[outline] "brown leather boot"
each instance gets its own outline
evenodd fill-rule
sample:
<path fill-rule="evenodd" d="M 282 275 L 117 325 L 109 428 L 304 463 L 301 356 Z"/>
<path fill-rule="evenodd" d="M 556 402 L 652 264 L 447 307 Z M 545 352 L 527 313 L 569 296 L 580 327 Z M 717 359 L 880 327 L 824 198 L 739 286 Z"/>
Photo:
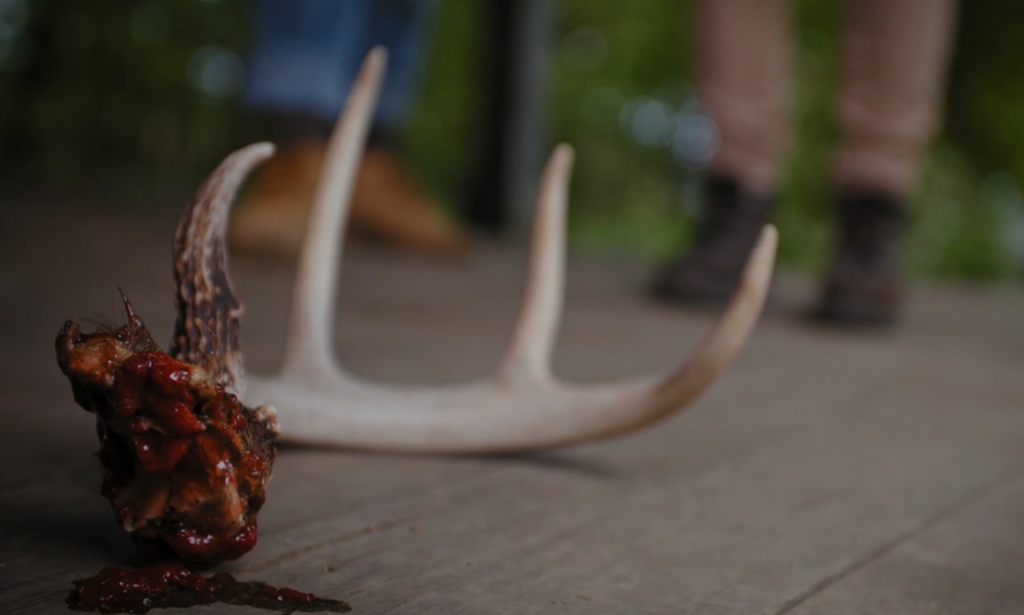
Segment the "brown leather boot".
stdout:
<path fill-rule="evenodd" d="M 325 148 L 322 140 L 311 138 L 282 145 L 274 156 L 258 171 L 252 186 L 231 218 L 229 228 L 229 240 L 233 249 L 256 254 L 289 257 L 297 254 L 302 244 L 308 212 L 316 187 L 324 157 Z"/>
<path fill-rule="evenodd" d="M 325 141 L 317 139 L 307 139 L 283 145 L 278 154 L 261 169 L 252 187 L 230 222 L 229 237 L 233 248 L 252 253 L 293 258 L 301 248 L 308 214 L 317 185 L 326 150 Z M 464 254 L 469 246 L 468 236 L 460 227 L 442 215 L 434 202 L 414 184 L 404 167 L 393 154 L 381 148 L 371 148 L 366 151 L 358 176 L 353 198 L 349 228 L 355 232 L 369 232 L 391 244 L 432 255 L 455 256 Z"/>
<path fill-rule="evenodd" d="M 384 148 L 371 148 L 365 153 L 354 193 L 351 216 L 354 230 L 369 232 L 402 247 L 439 256 L 463 256 L 471 246 L 468 234 L 448 218 L 415 182 L 394 154 Z"/>
<path fill-rule="evenodd" d="M 744 266 L 769 216 L 774 203 L 773 195 L 758 193 L 743 187 L 734 179 L 724 176 L 710 176 L 707 181 L 703 214 L 695 244 L 688 254 L 662 268 L 656 277 L 653 287 L 655 295 L 664 299 L 684 302 L 718 304 L 728 301 L 736 288 Z"/>
<path fill-rule="evenodd" d="M 896 321 L 905 296 L 902 259 L 902 246 L 907 224 L 905 206 L 900 199 L 875 191 L 859 191 L 849 190 L 838 199 L 837 208 L 839 227 L 836 254 L 826 279 L 823 292 L 815 313 L 818 319 L 831 323 L 862 325 L 890 325 Z"/>

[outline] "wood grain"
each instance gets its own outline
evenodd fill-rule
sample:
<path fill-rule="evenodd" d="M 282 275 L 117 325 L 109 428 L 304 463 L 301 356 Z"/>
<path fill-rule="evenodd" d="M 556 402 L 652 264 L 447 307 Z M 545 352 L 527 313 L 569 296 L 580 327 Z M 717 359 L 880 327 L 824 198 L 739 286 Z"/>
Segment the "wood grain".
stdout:
<path fill-rule="evenodd" d="M 813 291 L 804 279 L 783 279 L 773 308 L 734 369 L 687 414 L 633 437 L 549 454 L 455 459 L 374 456 L 324 450 L 282 449 L 261 521 L 260 544 L 248 557 L 223 568 L 245 579 L 287 585 L 351 602 L 355 613 L 691 613 L 710 614 L 1024 613 L 1024 446 L 1021 293 L 929 286 L 916 289 L 906 328 L 889 335 L 862 335 L 811 328 L 794 316 Z M 52 338 L 65 318 L 116 314 L 116 285 L 122 286 L 159 340 L 173 322 L 169 250 L 175 211 L 116 215 L 25 203 L 0 229 L 0 335 L 0 403 L 6 440 L 0 457 L 0 613 L 58 613 L 72 581 L 108 565 L 132 563 L 132 548 L 97 491 L 92 420 L 74 404 L 53 360 Z M 486 245 L 466 264 L 424 263 L 366 246 L 355 249 L 343 268 L 337 345 L 343 361 L 355 373 L 400 382 L 448 382 L 483 374 L 498 361 L 514 318 L 526 264 L 520 251 Z M 567 309 L 554 371 L 570 379 L 593 380 L 669 367 L 699 339 L 714 315 L 649 304 L 639 291 L 648 271 L 641 267 L 574 259 L 569 263 Z M 234 264 L 235 286 L 246 307 L 242 341 L 249 370 L 271 370 L 280 359 L 291 279 L 289 265 L 241 261 Z M 248 612 L 239 607 L 210 607 L 203 612 Z"/>

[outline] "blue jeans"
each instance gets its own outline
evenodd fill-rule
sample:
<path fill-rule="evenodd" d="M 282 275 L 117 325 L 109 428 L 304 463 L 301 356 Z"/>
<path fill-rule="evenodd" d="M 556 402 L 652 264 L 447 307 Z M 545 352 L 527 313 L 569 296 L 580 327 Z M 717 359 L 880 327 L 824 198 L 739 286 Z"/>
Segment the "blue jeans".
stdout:
<path fill-rule="evenodd" d="M 399 127 L 407 113 L 416 87 L 424 53 L 426 36 L 434 0 L 256 0 L 255 42 L 250 61 L 245 100 L 250 107 L 267 112 L 310 114 L 333 122 L 345 101 L 348 91 L 368 51 L 375 45 L 384 45 L 389 51 L 388 71 L 375 119 L 377 126 L 389 129 Z"/>

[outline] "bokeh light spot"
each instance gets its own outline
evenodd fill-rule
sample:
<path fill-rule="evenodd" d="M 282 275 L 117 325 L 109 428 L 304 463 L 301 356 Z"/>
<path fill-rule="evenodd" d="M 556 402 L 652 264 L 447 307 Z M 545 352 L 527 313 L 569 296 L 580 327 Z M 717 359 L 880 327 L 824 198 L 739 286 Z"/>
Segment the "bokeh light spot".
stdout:
<path fill-rule="evenodd" d="M 193 87 L 211 97 L 216 98 L 229 98 L 236 95 L 241 90 L 245 76 L 245 65 L 239 56 L 226 48 L 215 46 L 209 46 L 200 49 L 193 54 L 189 63 L 189 80 Z"/>

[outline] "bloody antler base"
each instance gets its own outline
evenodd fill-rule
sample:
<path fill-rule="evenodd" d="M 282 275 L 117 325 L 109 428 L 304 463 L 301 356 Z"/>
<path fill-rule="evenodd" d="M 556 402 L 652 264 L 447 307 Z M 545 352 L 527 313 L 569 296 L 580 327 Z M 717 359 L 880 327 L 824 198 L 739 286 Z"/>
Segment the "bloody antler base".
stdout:
<path fill-rule="evenodd" d="M 253 548 L 257 538 L 257 514 L 263 503 L 274 457 L 273 439 L 277 429 L 275 416 L 267 411 L 249 409 L 210 376 L 208 369 L 180 361 L 159 350 L 126 300 L 128 324 L 117 330 L 83 334 L 76 323 L 69 321 L 61 328 L 56 341 L 58 364 L 71 381 L 76 402 L 96 415 L 103 475 L 102 491 L 116 512 L 118 523 L 133 536 L 141 554 L 148 559 L 179 559 L 195 565 L 209 565 L 239 557 Z"/>

